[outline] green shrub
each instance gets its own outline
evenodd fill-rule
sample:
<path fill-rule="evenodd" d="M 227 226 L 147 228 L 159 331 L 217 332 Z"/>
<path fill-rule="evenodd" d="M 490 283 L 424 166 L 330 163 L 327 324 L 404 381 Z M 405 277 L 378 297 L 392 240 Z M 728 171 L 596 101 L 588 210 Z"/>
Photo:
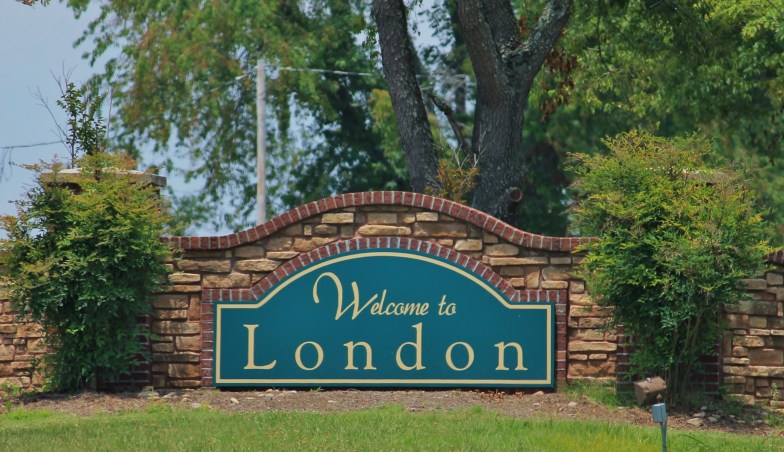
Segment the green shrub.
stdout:
<path fill-rule="evenodd" d="M 101 145 L 106 131 L 99 110 L 101 99 L 88 99 L 83 91 L 70 82 L 58 104 L 66 112 L 68 119 L 63 138 L 69 154 L 69 164 L 80 168 L 80 172 L 63 181 L 60 164 L 45 164 L 29 166 L 37 173 L 36 184 L 17 204 L 17 216 L 0 217 L 0 227 L 7 232 L 9 238 L 0 241 L 0 264 L 5 264 L 12 287 L 11 299 L 25 316 L 42 325 L 50 352 L 43 360 L 49 383 L 57 390 L 74 390 L 86 385 L 108 380 L 128 371 L 144 356 L 140 340 L 150 333 L 137 322 L 137 316 L 150 313 L 149 296 L 165 278 L 167 268 L 163 262 L 170 250 L 159 240 L 169 219 L 154 188 L 130 178 L 127 172 L 136 166 L 127 155 L 104 153 Z"/>
<path fill-rule="evenodd" d="M 35 168 L 39 175 L 37 184 L 17 205 L 17 216 L 2 217 L 2 226 L 9 238 L 0 242 L 0 257 L 7 267 L 12 289 L 11 299 L 23 312 L 42 325 L 52 353 L 45 358 L 52 386 L 58 390 L 75 390 L 90 382 L 114 378 L 137 363 L 142 351 L 140 339 L 149 333 L 137 322 L 137 316 L 148 314 L 150 307 L 149 296 L 165 278 L 167 268 L 163 262 L 170 251 L 160 240 L 167 217 L 162 211 L 157 194 L 152 187 L 135 182 L 122 172 L 133 167 L 133 161 L 121 155 L 99 153 L 78 159 L 81 172 L 78 191 L 63 185 L 57 166 L 42 165 Z M 41 171 L 52 171 L 41 178 Z"/>
<path fill-rule="evenodd" d="M 571 165 L 577 176 L 574 186 L 577 199 L 572 211 L 576 230 L 583 235 L 594 235 L 598 238 L 581 249 L 587 253 L 582 268 L 593 300 L 613 308 L 613 325 L 621 325 L 637 349 L 631 358 L 632 372 L 639 376 L 660 375 L 667 380 L 671 397 L 677 399 L 687 387 L 701 355 L 714 353 L 721 331 L 720 318 L 723 307 L 733 305 L 748 295 L 741 279 L 761 274 L 765 269 L 764 256 L 771 251 L 763 237 L 764 226 L 752 193 L 746 185 L 743 171 L 726 166 L 717 171 L 709 165 L 709 145 L 693 137 L 682 139 L 665 139 L 638 132 L 631 132 L 606 141 L 609 155 L 576 155 Z"/>

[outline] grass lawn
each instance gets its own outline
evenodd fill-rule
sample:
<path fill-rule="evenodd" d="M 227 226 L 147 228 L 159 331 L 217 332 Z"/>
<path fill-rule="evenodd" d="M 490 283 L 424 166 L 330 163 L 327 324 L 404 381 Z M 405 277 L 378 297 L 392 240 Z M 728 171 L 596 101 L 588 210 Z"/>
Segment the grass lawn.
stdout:
<path fill-rule="evenodd" d="M 398 406 L 389 406 L 374 410 L 325 414 L 284 412 L 230 414 L 206 409 L 190 410 L 173 409 L 161 403 L 143 412 L 131 412 L 84 417 L 41 411 L 16 410 L 0 416 L 0 450 L 10 451 L 83 450 L 418 450 L 448 450 L 617 451 L 636 452 L 661 450 L 660 429 L 617 424 L 541 420 L 533 421 L 517 420 L 480 409 L 410 413 Z M 704 432 L 683 432 L 669 431 L 668 444 L 671 450 L 714 450 L 731 451 L 784 450 L 784 440 L 780 439 Z"/>

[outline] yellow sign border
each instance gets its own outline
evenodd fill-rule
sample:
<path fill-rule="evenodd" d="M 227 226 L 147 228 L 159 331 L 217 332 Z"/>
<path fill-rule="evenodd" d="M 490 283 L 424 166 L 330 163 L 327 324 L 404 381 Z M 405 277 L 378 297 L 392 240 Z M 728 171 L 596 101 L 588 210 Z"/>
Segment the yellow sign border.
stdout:
<path fill-rule="evenodd" d="M 529 303 L 511 304 L 493 288 L 477 276 L 455 265 L 431 257 L 409 252 L 393 251 L 375 251 L 377 252 L 353 253 L 331 259 L 329 258 L 308 267 L 304 270 L 298 272 L 278 285 L 255 304 L 217 304 L 214 328 L 214 349 L 213 384 L 251 384 L 255 385 L 308 384 L 436 384 L 446 385 L 450 384 L 505 385 L 553 385 L 553 349 L 554 343 L 552 339 L 553 317 L 553 306 L 549 303 Z M 544 380 L 486 380 L 464 379 L 224 379 L 220 377 L 221 314 L 223 309 L 256 309 L 261 307 L 279 292 L 298 279 L 322 268 L 345 261 L 370 257 L 392 257 L 419 260 L 440 266 L 456 273 L 472 281 L 489 293 L 507 309 L 544 309 L 547 314 L 546 336 L 547 340 L 547 355 L 546 359 L 547 375 Z"/>

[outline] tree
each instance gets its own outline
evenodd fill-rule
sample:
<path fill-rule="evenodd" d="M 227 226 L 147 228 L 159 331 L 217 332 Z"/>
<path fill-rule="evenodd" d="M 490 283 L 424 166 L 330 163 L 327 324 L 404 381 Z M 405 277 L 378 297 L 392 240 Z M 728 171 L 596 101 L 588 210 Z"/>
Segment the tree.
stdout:
<path fill-rule="evenodd" d="M 80 151 L 86 155 L 94 155 L 102 151 L 102 145 L 105 139 L 106 132 L 104 122 L 99 112 L 102 101 L 101 97 L 90 99 L 85 98 L 85 88 L 77 89 L 75 84 L 65 80 L 64 84 L 62 98 L 57 100 L 57 105 L 67 113 L 68 121 L 65 130 L 57 126 L 61 134 L 61 138 L 65 144 L 69 154 L 71 167 L 76 165 Z"/>
<path fill-rule="evenodd" d="M 270 106 L 277 120 L 269 135 L 272 164 L 268 166 L 274 208 L 288 207 L 339 191 L 410 188 L 422 191 L 438 182 L 438 161 L 448 156 L 432 125 L 436 113 L 457 135 L 446 142 L 479 167 L 479 179 L 471 203 L 532 232 L 560 235 L 566 233 L 569 177 L 563 163 L 569 151 L 602 152 L 601 138 L 638 127 L 669 137 L 697 130 L 711 138 L 717 151 L 729 159 L 743 159 L 755 164 L 754 183 L 784 236 L 784 172 L 780 171 L 784 117 L 781 103 L 784 3 L 778 0 L 737 0 L 683 1 L 606 0 L 575 4 L 569 23 L 571 1 L 436 1 L 426 8 L 438 42 L 434 45 L 415 44 L 408 33 L 417 23 L 410 17 L 424 2 L 417 0 L 404 9 L 401 2 L 376 2 L 377 37 L 381 39 L 384 69 L 400 127 L 405 159 L 387 133 L 397 127 L 384 112 L 381 78 L 279 70 L 270 80 Z M 113 100 L 113 144 L 132 151 L 152 143 L 170 170 L 192 161 L 185 175 L 207 179 L 205 190 L 179 203 L 215 220 L 213 205 L 220 199 L 233 199 L 237 211 L 216 220 L 244 226 L 255 190 L 253 123 L 255 119 L 252 73 L 256 58 L 262 54 L 276 67 L 317 68 L 372 73 L 377 62 L 373 46 L 358 45 L 367 27 L 368 0 L 344 0 L 337 2 L 246 2 L 238 0 L 203 5 L 163 0 L 139 4 L 114 0 L 103 4 L 103 14 L 85 34 L 85 41 L 94 38 L 93 60 L 118 45 L 123 51 L 94 82 Z M 88 0 L 70 2 L 80 12 Z"/>
<path fill-rule="evenodd" d="M 778 239 L 784 239 L 784 204 L 780 194 L 784 184 L 784 172 L 780 169 L 784 150 L 780 144 L 784 138 L 784 113 L 780 88 L 784 82 L 784 40 L 784 1 L 713 0 L 706 2 L 600 2 L 594 6 L 583 5 L 575 10 L 575 23 L 582 24 L 565 35 L 562 44 L 568 51 L 577 55 L 580 63 L 569 104 L 554 114 L 545 134 L 564 152 L 570 150 L 601 149 L 601 137 L 640 127 L 662 136 L 677 136 L 698 130 L 711 139 L 714 151 L 730 161 L 742 161 L 754 169 L 749 175 L 761 201 L 771 209 L 769 218 L 779 225 Z"/>
<path fill-rule="evenodd" d="M 603 152 L 602 138 L 640 127 L 662 136 L 674 136 L 699 130 L 710 138 L 716 151 L 730 160 L 743 160 L 757 170 L 750 172 L 761 200 L 770 208 L 769 217 L 779 224 L 779 238 L 784 240 L 784 174 L 781 170 L 782 117 L 780 88 L 782 81 L 782 29 L 784 3 L 780 0 L 732 0 L 647 2 L 638 0 L 604 1 L 575 4 L 572 17 L 538 73 L 525 107 L 522 137 L 524 168 L 523 197 L 511 222 L 533 232 L 560 235 L 566 233 L 569 176 L 564 167 L 567 152 Z M 441 96 L 451 101 L 456 113 L 462 110 L 469 114 L 456 115 L 468 132 L 473 127 L 472 108 L 476 94 L 464 84 L 450 83 L 446 74 L 464 73 L 475 76 L 459 20 L 457 2 L 443 0 L 428 8 L 428 17 L 439 41 L 420 53 L 434 77 L 442 77 L 435 87 Z M 528 36 L 547 2 L 543 0 L 512 1 L 522 36 Z"/>
<path fill-rule="evenodd" d="M 564 75 L 544 70 L 539 79 L 540 88 L 532 92 L 524 131 L 526 143 L 534 148 L 529 179 L 538 179 L 537 196 L 525 196 L 521 210 L 529 215 L 562 206 L 569 196 L 565 189 L 570 179 L 563 165 L 568 152 L 603 152 L 602 138 L 635 128 L 642 128 L 658 135 L 671 137 L 698 131 L 710 139 L 714 151 L 729 161 L 742 162 L 755 170 L 748 172 L 761 203 L 768 208 L 769 233 L 779 241 L 784 240 L 784 172 L 781 167 L 784 150 L 779 144 L 784 137 L 782 103 L 779 87 L 784 80 L 782 71 L 784 4 L 781 0 L 759 1 L 714 0 L 703 2 L 681 2 L 605 1 L 576 5 L 572 21 L 559 44 L 563 51 L 576 58 L 578 65 L 570 74 L 572 86 L 567 100 L 548 116 L 543 115 L 550 100 L 558 96 L 557 87 Z M 534 220 L 549 219 L 531 229 L 564 227 L 566 222 L 551 215 L 534 214 Z M 539 203 L 545 193 L 553 200 L 537 208 L 527 203 Z"/>
<path fill-rule="evenodd" d="M 668 383 L 669 396 L 677 400 L 689 389 L 691 378 L 701 356 L 713 354 L 722 330 L 720 321 L 723 308 L 750 296 L 741 278 L 751 278 L 764 272 L 766 265 L 764 258 L 771 250 L 764 239 L 765 227 L 755 205 L 754 194 L 746 184 L 747 173 L 726 165 L 717 171 L 710 163 L 710 144 L 694 138 L 662 139 L 645 133 L 631 132 L 605 141 L 609 155 L 576 155 L 573 168 L 577 175 L 574 187 L 577 199 L 572 211 L 575 219 L 574 226 L 580 233 L 598 237 L 582 248 L 586 255 L 582 268 L 593 299 L 601 304 L 612 307 L 613 325 L 621 325 L 635 350 L 630 359 L 634 376 L 662 375 Z"/>
<path fill-rule="evenodd" d="M 179 202 L 201 219 L 235 228 L 246 227 L 254 206 L 256 177 L 251 169 L 255 167 L 255 67 L 257 59 L 265 58 L 272 72 L 268 78 L 267 102 L 275 120 L 268 128 L 270 197 L 273 210 L 324 197 L 335 192 L 407 188 L 407 180 L 385 158 L 379 134 L 373 132 L 368 105 L 372 90 L 382 85 L 381 77 L 348 75 L 339 72 L 374 73 L 374 59 L 358 42 L 365 27 L 364 3 L 356 0 L 302 2 L 233 0 L 220 2 L 185 2 L 170 0 L 139 2 L 112 0 L 100 3 L 101 15 L 91 23 L 80 42 L 93 42 L 87 56 L 93 62 L 109 55 L 105 71 L 90 81 L 92 91 L 107 93 L 112 103 L 111 144 L 138 156 L 140 149 L 152 149 L 168 171 L 182 171 L 187 180 L 198 178 L 206 183 L 201 191 Z M 78 15 L 85 10 L 90 0 L 68 2 Z M 215 216 L 215 206 L 228 201 L 232 210 Z M 338 72 L 295 71 L 282 68 L 319 69 Z M 119 48 L 119 56 L 111 56 Z"/>
<path fill-rule="evenodd" d="M 559 37 L 571 13 L 572 2 L 568 0 L 551 0 L 547 2 L 533 29 L 524 37 L 510 2 L 497 0 L 470 0 L 457 2 L 457 14 L 459 29 L 468 49 L 477 83 L 473 129 L 469 151 L 476 160 L 479 171 L 479 178 L 473 196 L 473 206 L 502 219 L 510 219 L 512 204 L 520 200 L 522 182 L 526 171 L 522 132 L 525 118 L 525 107 L 536 76 Z M 401 132 L 401 140 L 407 156 L 407 166 L 413 190 L 423 191 L 428 184 L 437 184 L 437 151 L 429 126 L 420 86 L 416 78 L 415 59 L 408 31 L 407 10 L 402 0 L 387 1 L 375 0 L 374 11 L 384 72 Z"/>

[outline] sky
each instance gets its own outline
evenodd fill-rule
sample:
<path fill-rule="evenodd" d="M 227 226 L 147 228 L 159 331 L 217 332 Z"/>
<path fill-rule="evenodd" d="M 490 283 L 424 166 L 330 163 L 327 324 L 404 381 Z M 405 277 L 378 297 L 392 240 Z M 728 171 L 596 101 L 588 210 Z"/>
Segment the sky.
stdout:
<path fill-rule="evenodd" d="M 65 123 L 65 116 L 56 104 L 61 92 L 55 77 L 62 79 L 64 71 L 71 72 L 70 79 L 78 86 L 101 68 L 94 68 L 80 56 L 89 49 L 89 43 L 76 49 L 73 45 L 92 18 L 97 16 L 97 8 L 90 9 L 79 19 L 74 18 L 73 12 L 55 0 L 46 6 L 26 6 L 14 0 L 0 0 L 0 160 L 3 164 L 0 170 L 0 215 L 15 214 L 15 208 L 11 201 L 20 199 L 34 182 L 33 173 L 19 165 L 64 158 L 68 155 L 64 145 L 60 143 L 2 151 L 6 147 L 58 141 L 54 120 L 35 96 L 40 91 L 60 125 Z M 169 185 L 178 194 L 196 189 L 185 184 L 181 179 L 169 177 Z M 215 231 L 208 225 L 192 228 L 192 232 L 201 235 L 210 235 L 216 232 L 227 233 L 232 231 Z M 4 232 L 0 231 L 0 237 L 5 237 Z"/>
<path fill-rule="evenodd" d="M 5 147 L 57 141 L 58 137 L 54 120 L 36 98 L 35 93 L 40 91 L 61 124 L 66 120 L 55 103 L 61 94 L 55 76 L 62 78 L 63 70 L 72 71 L 71 80 L 78 84 L 86 80 L 93 71 L 88 62 L 81 59 L 81 51 L 73 48 L 74 41 L 78 38 L 88 22 L 85 18 L 77 21 L 70 10 L 55 1 L 45 7 L 39 6 L 30 7 L 11 0 L 2 0 L 0 4 L 0 158 L 5 154 L 0 181 L 0 214 L 11 214 L 16 211 L 10 201 L 19 199 L 33 183 L 33 173 L 16 165 L 35 163 L 41 160 L 51 161 L 56 156 L 63 157 L 68 154 L 62 143 L 26 148 L 15 148 L 8 153 L 1 150 Z"/>

